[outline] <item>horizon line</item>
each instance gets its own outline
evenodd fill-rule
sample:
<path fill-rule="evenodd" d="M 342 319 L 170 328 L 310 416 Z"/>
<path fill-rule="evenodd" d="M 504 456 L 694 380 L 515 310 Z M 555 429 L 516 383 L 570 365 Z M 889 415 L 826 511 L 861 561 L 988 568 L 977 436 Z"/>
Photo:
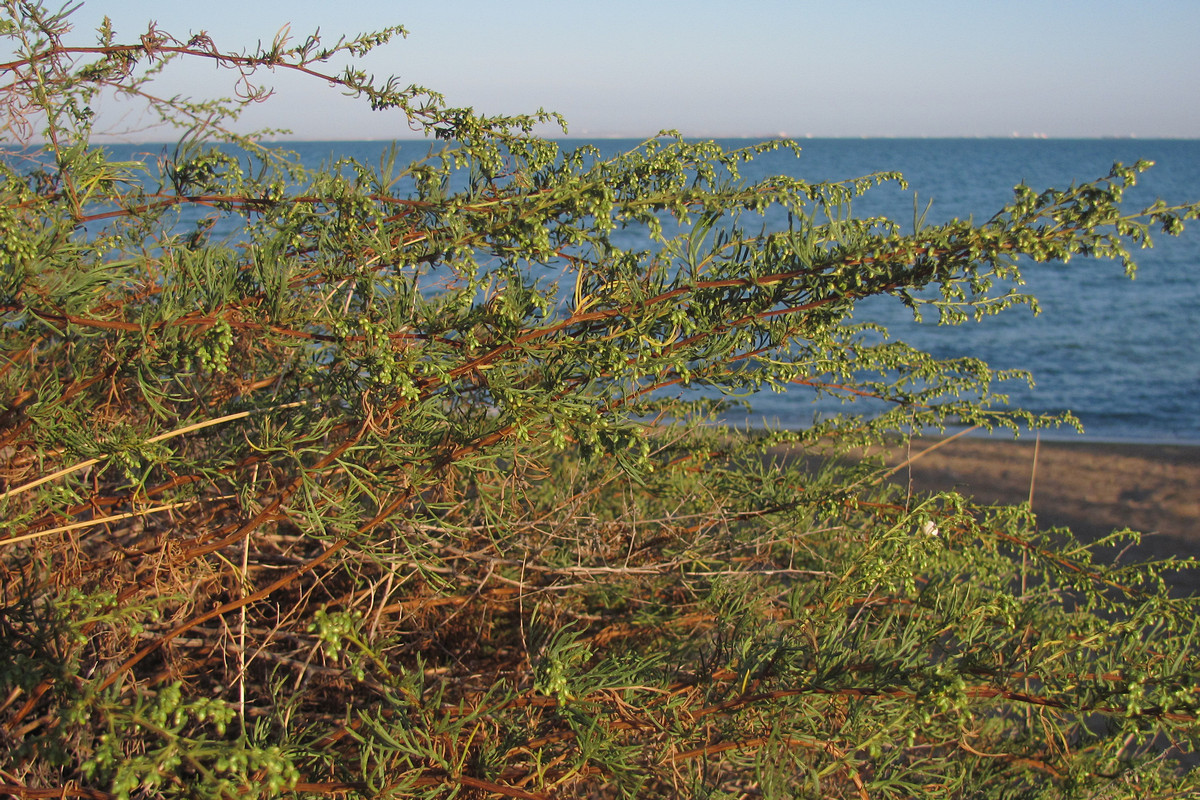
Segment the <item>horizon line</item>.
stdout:
<path fill-rule="evenodd" d="M 820 135 L 816 134 L 792 135 L 782 132 L 775 133 L 724 135 L 680 133 L 683 140 L 738 140 L 803 142 L 809 140 L 982 140 L 1005 141 L 1200 141 L 1200 136 L 1178 136 L 1166 135 L 1142 136 L 1133 134 L 1060 136 L 1037 134 L 1002 135 L 998 134 L 980 135 L 950 134 L 940 135 Z M 254 140 L 265 143 L 310 142 L 433 142 L 439 141 L 431 136 L 365 137 L 347 137 L 325 138 L 289 134 L 258 138 Z M 647 141 L 660 138 L 673 138 L 674 132 L 661 131 L 650 135 L 626 134 L 588 134 L 542 135 L 537 138 L 555 141 Z M 116 134 L 98 134 L 91 140 L 98 144 L 174 144 L 178 139 L 126 139 Z M 0 147 L 21 147 L 21 143 L 0 140 Z M 46 141 L 36 141 L 26 145 L 42 146 Z"/>

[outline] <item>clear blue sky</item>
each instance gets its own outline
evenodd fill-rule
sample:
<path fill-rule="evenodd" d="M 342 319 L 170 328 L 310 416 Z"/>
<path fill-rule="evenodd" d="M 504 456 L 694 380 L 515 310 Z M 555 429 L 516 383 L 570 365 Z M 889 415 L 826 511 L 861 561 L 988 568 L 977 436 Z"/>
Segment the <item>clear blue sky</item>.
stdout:
<path fill-rule="evenodd" d="M 122 41 L 135 40 L 150 19 L 179 38 L 205 29 L 222 49 L 242 49 L 270 39 L 287 23 L 298 37 L 319 28 L 327 39 L 401 23 L 411 34 L 369 57 L 368 70 L 442 91 L 449 102 L 489 113 L 523 113 L 542 107 L 563 113 L 573 136 L 647 136 L 669 127 L 695 136 L 996 136 L 1045 134 L 1054 137 L 1200 137 L 1200 1 L 1196 0 L 801 0 L 683 1 L 459 0 L 423 1 L 233 0 L 91 0 L 73 17 L 82 36 L 108 14 Z M 397 113 L 375 113 L 322 84 L 280 78 L 277 97 L 247 118 L 255 126 L 289 127 L 304 139 L 388 139 L 409 134 Z M 230 92 L 230 74 L 205 66 L 174 69 L 167 77 L 170 90 L 202 96 Z"/>

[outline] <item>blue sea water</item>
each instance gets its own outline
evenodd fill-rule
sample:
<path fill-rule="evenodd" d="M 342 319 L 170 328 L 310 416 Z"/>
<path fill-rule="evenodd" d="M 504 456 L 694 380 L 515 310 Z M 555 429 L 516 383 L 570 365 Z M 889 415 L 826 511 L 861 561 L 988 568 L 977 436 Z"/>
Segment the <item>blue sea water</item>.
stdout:
<path fill-rule="evenodd" d="M 943 357 L 976 356 L 998 369 L 1020 368 L 1034 373 L 1035 387 L 1013 382 L 1004 387 L 1013 405 L 1037 412 L 1072 411 L 1082 420 L 1088 439 L 1200 444 L 1200 226 L 1197 222 L 1179 238 L 1157 235 L 1153 249 L 1139 251 L 1137 279 L 1129 280 L 1118 263 L 1077 258 L 1069 264 L 1028 265 L 1026 288 L 1040 300 L 1042 313 L 1036 317 L 1019 307 L 977 323 L 951 327 L 912 323 L 910 314 L 896 304 L 867 303 L 858 318 L 887 324 L 896 338 Z M 854 204 L 856 214 L 887 215 L 909 229 L 913 216 L 913 191 L 918 194 L 922 208 L 931 200 L 928 223 L 957 218 L 987 219 L 1012 198 L 1013 188 L 1023 181 L 1036 191 L 1101 178 L 1117 160 L 1127 165 L 1144 158 L 1157 163 L 1126 196 L 1129 209 L 1163 198 L 1169 205 L 1200 199 L 1200 140 L 1159 140 L 841 139 L 801 141 L 801 157 L 784 152 L 768 153 L 742 170 L 748 181 L 781 173 L 811 181 L 838 180 L 884 171 L 902 171 L 910 190 L 891 185 L 877 188 Z M 808 395 L 763 393 L 751 399 L 755 418 L 799 428 L 811 421 L 814 407 Z M 352 157 L 373 165 L 388 145 L 381 142 L 290 142 L 284 145 L 314 167 L 333 158 Z M 429 152 L 429 142 L 401 142 L 400 159 L 416 158 Z M 637 141 L 603 140 L 592 143 L 608 154 L 636 146 Z M 722 140 L 730 149 L 751 143 L 745 140 Z M 129 152 L 147 153 L 146 146 L 130 147 Z M 586 142 L 564 141 L 568 149 Z"/>
<path fill-rule="evenodd" d="M 1034 374 L 1034 388 L 1015 382 L 1005 385 L 1012 404 L 1036 412 L 1074 411 L 1090 439 L 1200 443 L 1200 225 L 1193 224 L 1180 238 L 1156 235 L 1154 248 L 1136 252 L 1139 269 L 1134 280 L 1127 279 L 1119 263 L 1077 258 L 1066 264 L 1031 264 L 1026 268 L 1027 290 L 1039 299 L 1041 315 L 1017 307 L 975 324 L 951 327 L 912 323 L 909 313 L 895 304 L 866 304 L 867 317 L 887 324 L 895 337 L 939 356 L 975 356 L 1000 369 L 1023 368 Z M 1023 181 L 1037 191 L 1103 177 L 1116 160 L 1128 164 L 1144 158 L 1157 163 L 1125 197 L 1131 210 L 1160 197 L 1171 204 L 1200 199 L 1200 141 L 1081 140 L 830 140 L 802 142 L 802 158 L 791 161 L 795 174 L 810 180 L 841 178 L 883 170 L 902 171 L 911 191 L 875 190 L 855 209 L 865 213 L 883 213 L 903 223 L 912 219 L 912 190 L 918 193 L 922 207 L 932 199 L 929 222 L 970 217 L 983 221 L 1012 198 L 1012 187 Z M 798 425 L 812 413 L 807 404 L 784 396 L 763 394 L 755 403 L 755 411 L 786 425 Z"/>

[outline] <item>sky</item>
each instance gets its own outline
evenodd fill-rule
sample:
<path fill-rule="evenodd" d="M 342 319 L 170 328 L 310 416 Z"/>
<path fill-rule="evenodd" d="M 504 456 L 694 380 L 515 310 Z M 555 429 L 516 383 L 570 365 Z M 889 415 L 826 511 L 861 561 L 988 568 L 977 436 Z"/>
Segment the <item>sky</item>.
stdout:
<path fill-rule="evenodd" d="M 222 50 L 243 50 L 273 39 L 286 25 L 297 40 L 318 29 L 326 41 L 400 24 L 410 33 L 366 57 L 364 69 L 442 92 L 449 103 L 490 114 L 530 113 L 542 108 L 563 114 L 571 137 L 646 137 L 668 128 L 690 136 L 944 137 L 999 136 L 1200 138 L 1200 2 L 1193 0 L 742 0 L 736 3 L 713 0 L 490 0 L 359 0 L 355 2 L 243 0 L 87 0 L 74 15 L 74 43 L 86 43 L 104 15 L 111 17 L 120 41 L 136 41 L 150 20 L 181 40 L 205 30 Z M 268 77 L 277 95 L 245 115 L 245 128 L 288 127 L 296 139 L 389 139 L 413 136 L 400 112 L 374 112 L 321 81 L 276 74 Z M 178 64 L 166 71 L 158 92 L 205 97 L 232 92 L 232 75 L 207 64 Z M 103 118 L 130 141 L 154 139 L 129 109 L 106 107 Z"/>

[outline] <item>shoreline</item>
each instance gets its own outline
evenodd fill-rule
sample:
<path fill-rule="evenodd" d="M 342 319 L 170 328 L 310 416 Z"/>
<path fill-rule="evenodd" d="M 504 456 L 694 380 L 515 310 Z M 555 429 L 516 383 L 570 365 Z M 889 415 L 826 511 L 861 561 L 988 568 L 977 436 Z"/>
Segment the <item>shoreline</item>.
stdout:
<path fill-rule="evenodd" d="M 1200 439 L 1181 438 L 1175 434 L 1144 435 L 1124 436 L 1112 433 L 1080 433 L 1064 427 L 1054 427 L 1036 430 L 1021 429 L 1022 438 L 1014 439 L 1012 430 L 999 428 L 993 432 L 980 429 L 966 429 L 949 427 L 944 435 L 928 434 L 914 438 L 933 442 L 949 438 L 959 434 L 974 440 L 1034 445 L 1039 435 L 1041 445 L 1052 444 L 1092 446 L 1138 447 L 1200 449 Z"/>

